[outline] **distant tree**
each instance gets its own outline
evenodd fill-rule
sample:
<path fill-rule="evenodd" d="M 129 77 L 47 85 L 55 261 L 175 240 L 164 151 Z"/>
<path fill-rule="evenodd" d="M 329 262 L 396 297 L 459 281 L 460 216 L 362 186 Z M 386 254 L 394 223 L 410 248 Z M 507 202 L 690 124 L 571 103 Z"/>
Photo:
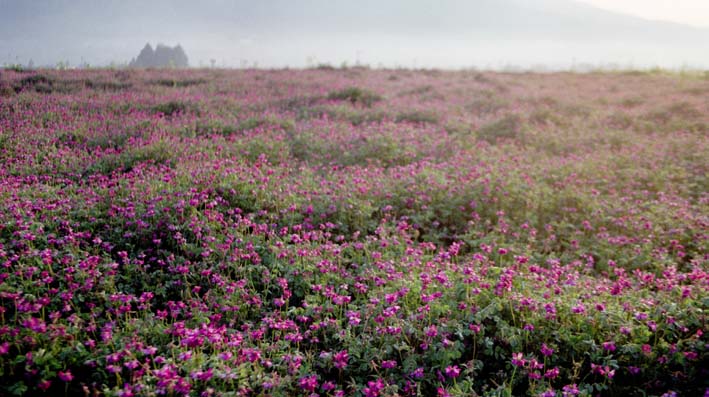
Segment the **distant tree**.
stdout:
<path fill-rule="evenodd" d="M 172 60 L 172 48 L 162 44 L 158 44 L 155 49 L 154 56 L 154 61 L 157 65 L 162 66 L 166 66 L 170 67 L 175 65 L 171 62 Z"/>
<path fill-rule="evenodd" d="M 136 67 L 143 68 L 152 67 L 156 66 L 155 61 L 154 51 L 150 44 L 146 42 L 146 44 L 140 52 L 138 56 L 135 60 L 131 62 L 131 67 Z"/>
<path fill-rule="evenodd" d="M 185 68 L 189 66 L 188 59 L 188 58 L 186 54 L 180 44 L 177 45 L 177 46 L 173 48 L 173 58 L 175 63 L 175 67 L 181 68 Z"/>
<path fill-rule="evenodd" d="M 179 44 L 175 47 L 170 47 L 163 44 L 158 44 L 154 50 L 148 42 L 141 51 L 137 58 L 133 59 L 129 64 L 130 67 L 144 68 L 155 67 L 167 67 L 184 68 L 188 67 L 188 59 L 183 48 Z"/>

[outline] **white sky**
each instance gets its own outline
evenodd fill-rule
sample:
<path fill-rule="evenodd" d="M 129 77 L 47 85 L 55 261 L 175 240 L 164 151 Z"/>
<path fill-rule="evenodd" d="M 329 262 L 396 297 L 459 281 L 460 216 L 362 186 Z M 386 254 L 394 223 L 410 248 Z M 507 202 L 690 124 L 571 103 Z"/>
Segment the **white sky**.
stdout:
<path fill-rule="evenodd" d="M 669 21 L 701 27 L 709 27 L 709 0 L 579 0 L 579 1 L 612 11 L 616 11 L 641 17 L 647 19 Z"/>
<path fill-rule="evenodd" d="M 98 1 L 94 0 L 0 0 L 0 64 L 25 64 L 32 58 L 37 65 L 54 65 L 59 61 L 97 65 L 127 62 L 147 43 L 183 44 L 193 66 L 207 65 L 215 58 L 219 66 L 257 65 L 264 67 L 298 67 L 321 63 L 338 66 L 345 62 L 351 65 L 360 62 L 374 66 L 503 68 L 508 66 L 566 68 L 578 65 L 605 67 L 637 68 L 652 67 L 709 69 L 709 0 L 452 0 L 436 2 L 429 0 L 313 0 L 303 1 L 281 0 L 203 0 L 199 1 L 151 0 Z M 643 19 L 667 21 L 704 28 L 695 30 L 640 22 L 635 19 L 594 12 L 599 8 Z M 472 24 L 464 15 L 477 13 L 478 18 Z M 441 3 L 430 19 L 433 3 Z M 438 19 L 452 23 L 450 27 L 438 23 Z M 139 5 L 142 13 L 133 13 Z"/>

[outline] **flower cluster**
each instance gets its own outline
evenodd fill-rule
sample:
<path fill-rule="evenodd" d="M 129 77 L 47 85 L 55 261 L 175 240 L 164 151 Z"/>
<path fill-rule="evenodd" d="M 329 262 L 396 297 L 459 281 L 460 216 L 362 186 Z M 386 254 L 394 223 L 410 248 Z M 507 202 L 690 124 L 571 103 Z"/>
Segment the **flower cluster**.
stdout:
<path fill-rule="evenodd" d="M 0 395 L 216 396 L 298 395 L 302 396 L 529 395 L 560 396 L 706 394 L 709 353 L 707 322 L 709 274 L 708 113 L 705 81 L 688 77 L 615 74 L 526 74 L 354 69 L 334 70 L 179 70 L 2 71 L 0 78 Z"/>

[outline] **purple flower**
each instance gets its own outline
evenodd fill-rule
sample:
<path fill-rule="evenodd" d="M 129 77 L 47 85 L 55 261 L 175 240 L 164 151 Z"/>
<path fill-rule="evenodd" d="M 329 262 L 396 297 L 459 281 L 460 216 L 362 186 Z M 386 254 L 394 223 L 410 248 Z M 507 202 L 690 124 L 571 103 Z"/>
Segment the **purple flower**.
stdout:
<path fill-rule="evenodd" d="M 519 353 L 513 353 L 511 363 L 515 366 L 521 367 L 525 365 L 526 361 L 523 357 L 523 353 L 521 352 L 517 352 Z"/>
<path fill-rule="evenodd" d="M 70 382 L 73 378 L 73 376 L 69 370 L 65 371 L 60 371 L 58 372 L 58 376 L 62 381 L 66 382 Z"/>
<path fill-rule="evenodd" d="M 445 368 L 445 373 L 447 377 L 452 378 L 456 378 L 460 375 L 461 371 L 459 367 L 456 365 L 452 365 L 454 366 L 449 366 Z"/>
<path fill-rule="evenodd" d="M 546 371 L 544 375 L 547 379 L 554 379 L 558 376 L 560 372 L 558 368 L 559 367 L 555 367 L 551 369 Z"/>
<path fill-rule="evenodd" d="M 451 396 L 445 388 L 440 387 L 438 388 L 437 389 L 437 396 L 440 397 L 449 397 Z"/>
<path fill-rule="evenodd" d="M 348 363 L 349 356 L 347 350 L 343 350 L 333 355 L 333 362 L 335 367 L 339 369 L 342 369 L 346 367 Z"/>
<path fill-rule="evenodd" d="M 47 380 L 43 380 L 39 382 L 37 386 L 38 388 L 44 391 L 47 391 L 51 386 L 51 381 Z"/>
<path fill-rule="evenodd" d="M 311 375 L 299 379 L 299 386 L 304 390 L 309 391 L 307 392 L 312 392 L 317 389 L 318 385 L 318 380 L 317 375 Z"/>
<path fill-rule="evenodd" d="M 648 344 L 643 344 L 641 347 L 642 352 L 646 355 L 647 355 L 651 354 L 652 350 L 652 347 Z"/>
<path fill-rule="evenodd" d="M 362 392 L 365 397 L 379 397 L 380 393 L 386 386 L 386 385 L 382 379 L 378 379 L 375 381 L 369 381 L 366 387 L 363 388 Z"/>
<path fill-rule="evenodd" d="M 655 332 L 657 328 L 657 325 L 655 321 L 648 321 L 647 324 L 648 329 L 653 332 Z"/>
<path fill-rule="evenodd" d="M 565 397 L 571 397 L 576 396 L 580 394 L 580 390 L 578 388 L 576 384 L 568 384 L 570 385 L 565 385 L 562 389 L 562 396 Z"/>
<path fill-rule="evenodd" d="M 397 365 L 396 361 L 394 360 L 386 360 L 381 363 L 381 367 L 387 369 L 395 368 Z"/>
<path fill-rule="evenodd" d="M 424 368 L 422 367 L 417 367 L 410 375 L 411 377 L 415 379 L 420 379 L 424 377 Z"/>

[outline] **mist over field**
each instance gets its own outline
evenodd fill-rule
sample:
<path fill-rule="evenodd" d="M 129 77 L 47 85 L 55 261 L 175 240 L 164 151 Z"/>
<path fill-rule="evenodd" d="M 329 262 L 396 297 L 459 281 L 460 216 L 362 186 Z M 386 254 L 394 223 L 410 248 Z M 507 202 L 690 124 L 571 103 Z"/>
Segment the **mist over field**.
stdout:
<path fill-rule="evenodd" d="M 203 2 L 158 0 L 149 2 L 132 1 L 21 1 L 1 0 L 0 5 L 0 63 L 17 64 L 54 65 L 60 61 L 74 66 L 84 64 L 99 66 L 126 64 L 147 42 L 184 46 L 192 66 L 248 67 L 307 67 L 321 63 L 397 67 L 479 68 L 496 69 L 513 67 L 542 69 L 577 68 L 596 66 L 623 68 L 709 68 L 709 28 L 693 27 L 675 23 L 651 21 L 628 15 L 606 11 L 572 0 L 451 0 L 436 2 L 421 0 L 360 1 L 326 0 L 215 1 Z"/>

